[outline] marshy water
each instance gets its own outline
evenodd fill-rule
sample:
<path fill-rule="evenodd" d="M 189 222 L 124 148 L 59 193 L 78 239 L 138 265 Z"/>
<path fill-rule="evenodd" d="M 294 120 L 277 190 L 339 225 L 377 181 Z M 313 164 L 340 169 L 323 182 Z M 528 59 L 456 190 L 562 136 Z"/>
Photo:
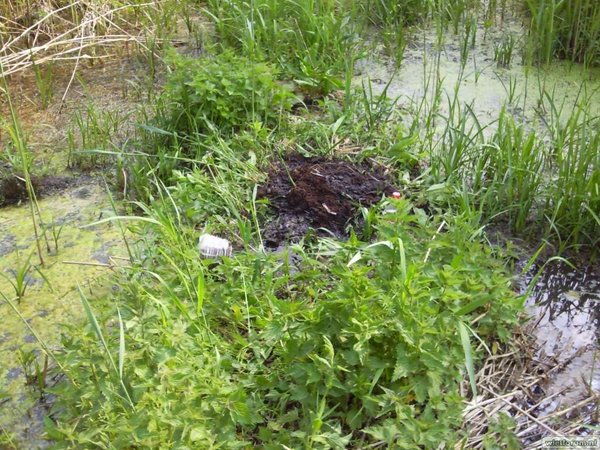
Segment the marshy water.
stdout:
<path fill-rule="evenodd" d="M 55 256 L 49 256 L 40 270 L 43 276 L 31 267 L 24 280 L 27 286 L 25 299 L 18 304 L 20 312 L 37 335 L 52 348 L 59 348 L 64 325 L 81 324 L 84 318 L 77 287 L 97 294 L 103 291 L 104 280 L 111 257 L 119 255 L 120 235 L 116 227 L 105 224 L 89 227 L 85 226 L 112 212 L 105 190 L 100 184 L 89 183 L 41 200 L 40 205 L 46 224 L 60 230 L 60 238 Z M 26 385 L 26 377 L 35 374 L 35 368 L 24 363 L 30 351 L 39 354 L 37 338 L 4 301 L 0 305 L 0 313 L 3 317 L 0 335 L 0 380 L 0 391 L 6 396 L 1 400 L 2 418 L 1 425 L 21 436 L 27 436 L 24 442 L 30 442 L 35 447 L 41 431 L 41 418 L 34 415 L 39 412 L 35 407 L 38 399 L 34 385 Z M 24 205 L 0 209 L 0 270 L 10 278 L 27 262 L 35 247 L 28 207 Z M 3 277 L 0 281 L 0 289 L 8 296 L 13 287 Z M 37 264 L 35 253 L 31 258 L 32 264 Z"/>
<path fill-rule="evenodd" d="M 440 122 L 450 113 L 450 106 L 456 97 L 461 105 L 468 105 L 481 125 L 493 127 L 502 109 L 506 109 L 536 129 L 543 129 L 552 106 L 550 100 L 558 107 L 563 120 L 581 102 L 589 103 L 593 115 L 600 113 L 600 68 L 585 68 L 581 65 L 557 61 L 545 66 L 535 67 L 525 64 L 519 46 L 526 36 L 526 27 L 518 17 L 506 17 L 503 23 L 489 28 L 479 24 L 473 28 L 471 40 L 465 45 L 463 29 L 457 35 L 451 30 L 440 31 L 430 27 L 414 31 L 403 52 L 401 62 L 397 63 L 395 58 L 385 58 L 383 44 L 375 45 L 378 50 L 375 54 L 359 61 L 356 66 L 355 84 L 371 82 L 374 95 L 385 91 L 390 99 L 398 99 L 398 106 L 410 115 L 424 98 L 429 107 L 439 90 L 442 94 L 439 110 Z M 496 47 L 510 35 L 515 41 L 515 48 L 509 63 L 500 65 L 495 56 Z"/>
<path fill-rule="evenodd" d="M 547 367 L 547 378 L 542 387 L 551 399 L 542 405 L 543 415 L 552 413 L 566 406 L 574 405 L 588 397 L 590 390 L 596 392 L 600 389 L 600 270 L 597 264 L 589 265 L 582 263 L 575 269 L 562 262 L 556 262 L 539 269 L 535 266 L 521 282 L 524 290 L 535 275 L 541 273 L 527 299 L 526 308 L 531 318 L 531 329 L 535 336 L 538 347 L 537 356 Z M 594 408 L 593 403 L 587 407 Z"/>
<path fill-rule="evenodd" d="M 403 116 L 410 116 L 422 99 L 432 95 L 437 84 L 443 92 L 439 113 L 441 119 L 450 112 L 448 99 L 457 97 L 462 104 L 468 104 L 477 119 L 492 130 L 501 110 L 506 107 L 534 129 L 544 130 L 549 97 L 568 114 L 582 97 L 592 104 L 595 112 L 600 112 L 600 71 L 560 62 L 540 69 L 522 65 L 516 53 L 507 67 L 499 67 L 494 58 L 495 45 L 507 36 L 513 36 L 518 42 L 526 31 L 515 18 L 487 29 L 479 25 L 475 31 L 474 45 L 464 45 L 460 36 L 447 31 L 440 34 L 433 28 L 415 31 L 410 39 L 399 67 L 381 53 L 357 62 L 355 84 L 370 81 L 375 93 L 386 91 L 389 98 L 397 99 Z M 40 273 L 31 268 L 26 277 L 27 297 L 18 305 L 21 313 L 33 330 L 51 347 L 59 348 L 63 325 L 84 324 L 84 315 L 76 288 L 80 287 L 94 294 L 110 292 L 111 287 L 106 280 L 111 267 L 124 252 L 119 228 L 109 223 L 86 226 L 114 213 L 100 176 L 40 199 L 40 207 L 50 240 L 53 232 L 59 233 L 58 250 L 48 258 Z M 562 407 L 577 404 L 586 389 L 600 390 L 599 332 L 600 328 L 600 270 L 596 267 L 580 265 L 576 270 L 559 263 L 547 265 L 527 300 L 527 310 L 537 325 L 533 328 L 539 347 L 539 358 L 559 369 L 548 366 L 547 392 L 556 396 L 544 407 L 548 414 Z M 0 301 L 0 315 L 3 319 L 0 336 L 0 426 L 15 432 L 22 445 L 32 448 L 46 445 L 42 438 L 42 422 L 45 411 L 34 388 L 26 384 L 26 356 L 28 352 L 38 353 L 36 338 L 5 302 Z M 34 251 L 34 237 L 28 207 L 24 204 L 0 209 L 0 271 L 11 279 Z M 64 146 L 64 133 L 59 131 L 57 140 L 45 143 L 38 155 L 58 167 L 66 160 L 66 150 L 52 149 L 50 158 L 47 152 L 53 145 Z M 51 109 L 47 113 L 35 112 L 35 125 L 30 128 L 33 140 L 43 132 L 45 122 L 53 132 L 67 125 L 55 123 L 51 117 L 55 110 Z M 122 75 L 115 67 L 102 69 L 107 77 L 113 79 Z M 10 293 L 12 286 L 6 279 L 0 277 L 0 291 Z M 521 280 L 522 294 L 532 278 L 531 272 Z M 35 253 L 31 261 L 37 265 Z"/>
<path fill-rule="evenodd" d="M 85 321 L 78 288 L 92 296 L 110 295 L 111 285 L 106 281 L 112 267 L 122 264 L 125 253 L 121 230 L 113 222 L 88 226 L 114 213 L 107 190 L 106 177 L 110 172 L 96 170 L 82 176 L 80 169 L 67 169 L 70 154 L 67 135 L 77 125 L 73 115 L 97 99 L 102 99 L 102 108 L 124 119 L 133 104 L 120 88 L 124 80 L 136 78 L 136 67 L 130 59 L 93 68 L 84 68 L 80 75 L 90 84 L 74 88 L 62 108 L 57 98 L 45 109 L 38 108 L 32 101 L 36 95 L 34 78 L 29 77 L 17 78 L 13 92 L 20 103 L 19 110 L 34 158 L 34 166 L 40 175 L 38 185 L 39 208 L 46 238 L 42 240 L 45 255 L 46 239 L 51 250 L 44 258 L 44 266 L 39 265 L 30 210 L 27 201 L 0 208 L 0 272 L 7 277 L 0 277 L 0 291 L 11 299 L 15 294 L 12 284 L 19 270 L 27 266 L 25 298 L 17 305 L 30 330 L 4 300 L 0 300 L 0 315 L 3 319 L 0 329 L 0 428 L 13 432 L 22 448 L 43 448 L 48 444 L 43 438 L 43 421 L 52 402 L 45 394 L 42 399 L 31 378 L 36 371 L 31 355 L 40 356 L 38 337 L 52 349 L 60 349 L 62 339 L 70 326 L 82 327 Z M 56 71 L 55 88 L 59 93 L 67 87 L 70 71 Z M 59 179 L 57 185 L 47 189 L 46 179 Z M 58 380 L 48 379 L 49 386 Z"/>

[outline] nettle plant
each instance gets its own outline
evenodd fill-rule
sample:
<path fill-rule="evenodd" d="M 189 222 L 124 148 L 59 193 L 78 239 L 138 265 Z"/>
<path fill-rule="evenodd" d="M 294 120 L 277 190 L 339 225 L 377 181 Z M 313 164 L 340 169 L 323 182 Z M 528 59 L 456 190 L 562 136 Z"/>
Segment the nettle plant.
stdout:
<path fill-rule="evenodd" d="M 86 330 L 74 329 L 62 357 L 73 381 L 58 386 L 57 422 L 47 427 L 58 448 L 94 444 L 101 447 L 186 448 L 362 448 L 384 446 L 395 448 L 434 448 L 459 442 L 464 401 L 459 388 L 483 353 L 473 350 L 468 341 L 507 341 L 519 307 L 502 266 L 476 238 L 467 221 L 447 216 L 445 227 L 421 214 L 406 200 L 395 201 L 396 212 L 377 217 L 376 242 L 366 243 L 352 237 L 346 242 L 320 241 L 316 247 L 296 245 L 284 253 L 240 252 L 216 265 L 203 263 L 197 256 L 196 242 L 184 232 L 170 232 L 168 210 L 154 216 L 153 232 L 140 234 L 149 253 L 147 260 L 123 276 L 118 308 L 103 314 Z M 106 361 L 109 353 L 119 354 L 119 376 Z M 100 347 L 97 343 L 99 326 L 105 329 Z"/>
<path fill-rule="evenodd" d="M 274 67 L 267 63 L 255 62 L 244 57 L 236 56 L 228 51 L 213 57 L 199 58 L 188 58 L 172 53 L 167 61 L 173 68 L 168 80 L 163 94 L 162 103 L 166 110 L 161 112 L 166 129 L 185 137 L 197 133 L 206 133 L 217 128 L 221 134 L 229 134 L 249 128 L 257 123 L 264 125 L 274 125 L 280 120 L 282 112 L 290 109 L 295 98 L 291 91 L 277 80 L 277 72 Z"/>

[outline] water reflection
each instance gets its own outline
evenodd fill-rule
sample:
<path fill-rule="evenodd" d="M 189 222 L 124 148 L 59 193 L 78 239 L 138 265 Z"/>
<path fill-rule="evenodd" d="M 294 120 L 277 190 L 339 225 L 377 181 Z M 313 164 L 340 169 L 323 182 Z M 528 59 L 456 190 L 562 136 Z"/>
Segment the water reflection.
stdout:
<path fill-rule="evenodd" d="M 538 339 L 546 341 L 543 348 L 548 355 L 559 356 L 563 359 L 571 356 L 571 352 L 587 346 L 596 346 L 600 340 L 600 311 L 598 307 L 600 300 L 600 273 L 593 266 L 581 267 L 575 270 L 563 263 L 556 263 L 547 266 L 537 282 L 527 302 L 527 309 L 536 317 L 538 334 Z M 529 280 L 533 278 L 530 273 Z M 534 268 L 531 273 L 536 273 Z"/>
<path fill-rule="evenodd" d="M 544 387 L 547 396 L 558 393 L 552 400 L 541 405 L 540 414 L 545 415 L 580 401 L 589 394 L 589 389 L 600 391 L 600 307 L 600 272 L 597 266 L 588 265 L 574 269 L 563 263 L 555 263 L 547 266 L 537 281 L 526 303 L 526 307 L 535 325 L 533 329 L 539 348 L 538 359 L 552 363 L 547 369 L 551 373 Z M 539 269 L 534 267 L 522 281 L 521 289 L 523 294 Z"/>

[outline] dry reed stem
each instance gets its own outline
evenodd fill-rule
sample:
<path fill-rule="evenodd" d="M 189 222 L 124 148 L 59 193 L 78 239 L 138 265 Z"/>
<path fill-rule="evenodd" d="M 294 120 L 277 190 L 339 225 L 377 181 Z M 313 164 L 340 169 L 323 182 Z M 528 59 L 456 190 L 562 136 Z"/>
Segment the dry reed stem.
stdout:
<path fill-rule="evenodd" d="M 0 62 L 4 70 L 3 75 L 7 76 L 47 62 L 71 60 L 77 65 L 80 59 L 103 59 L 107 55 L 97 55 L 95 50 L 135 42 L 142 48 L 148 50 L 143 36 L 147 29 L 124 21 L 131 28 L 132 32 L 127 31 L 112 19 L 124 11 L 134 9 L 157 8 L 162 2 L 157 0 L 136 5 L 126 5 L 115 8 L 98 11 L 90 4 L 81 0 L 76 0 L 68 5 L 49 11 L 32 25 L 22 30 L 2 44 L 0 48 Z M 61 13 L 73 8 L 81 8 L 85 11 L 82 20 L 78 23 L 73 23 L 61 17 Z M 54 20 L 60 16 L 65 29 L 53 28 L 50 22 Z M 0 20 L 14 24 L 13 29 L 18 25 L 16 21 L 0 16 Z M 98 24 L 103 24 L 106 28 L 101 36 L 97 32 Z M 48 40 L 42 44 L 39 43 L 41 34 Z M 24 49 L 22 43 L 30 38 L 29 44 Z M 91 53 L 82 53 L 88 49 Z"/>
<path fill-rule="evenodd" d="M 476 375 L 479 397 L 470 401 L 463 410 L 463 429 L 467 435 L 467 440 L 455 448 L 483 449 L 484 438 L 489 432 L 490 423 L 498 419 L 500 414 L 506 414 L 515 421 L 514 433 L 521 441 L 524 449 L 539 448 L 541 438 L 549 436 L 571 435 L 580 431 L 583 426 L 594 423 L 593 405 L 600 403 L 600 395 L 589 389 L 585 398 L 577 403 L 548 414 L 543 411 L 544 405 L 548 405 L 549 401 L 564 393 L 568 388 L 549 394 L 545 393 L 543 387 L 549 376 L 564 367 L 566 363 L 557 364 L 551 360 L 545 362 L 539 354 L 530 326 L 516 332 L 511 349 L 499 355 L 492 355 L 487 358 Z M 575 420 L 565 418 L 572 413 L 578 414 Z M 465 393 L 470 391 L 463 387 Z"/>

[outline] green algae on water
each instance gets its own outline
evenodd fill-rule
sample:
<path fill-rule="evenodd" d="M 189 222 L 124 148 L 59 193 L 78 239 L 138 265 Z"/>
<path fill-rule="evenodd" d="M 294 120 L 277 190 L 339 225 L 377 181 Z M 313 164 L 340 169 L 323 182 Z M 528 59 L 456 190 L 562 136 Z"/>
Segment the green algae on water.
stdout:
<path fill-rule="evenodd" d="M 44 221 L 51 230 L 47 231 L 52 249 L 44 267 L 30 268 L 26 277 L 27 288 L 24 296 L 17 306 L 25 319 L 47 346 L 54 349 L 59 348 L 63 324 L 83 323 L 84 315 L 76 289 L 80 286 L 93 294 L 98 294 L 107 288 L 101 281 L 109 271 L 105 265 L 110 265 L 110 257 L 122 254 L 121 235 L 117 227 L 107 224 L 81 228 L 112 212 L 106 194 L 97 183 L 93 182 L 69 190 L 58 196 L 47 197 L 39 201 Z M 0 330 L 0 394 L 6 397 L 0 405 L 0 427 L 13 433 L 15 442 L 23 448 L 37 448 L 43 445 L 43 414 L 38 406 L 39 395 L 33 386 L 26 385 L 26 377 L 20 359 L 21 352 L 39 354 L 40 345 L 21 320 L 4 301 L 0 301 L 0 315 L 2 319 Z M 0 272 L 10 278 L 18 267 L 26 260 L 35 247 L 30 216 L 26 205 L 0 209 Z M 0 276 L 0 291 L 9 298 L 14 297 L 13 288 L 7 280 Z M 58 252 L 55 251 L 52 236 L 52 227 L 58 231 Z"/>

